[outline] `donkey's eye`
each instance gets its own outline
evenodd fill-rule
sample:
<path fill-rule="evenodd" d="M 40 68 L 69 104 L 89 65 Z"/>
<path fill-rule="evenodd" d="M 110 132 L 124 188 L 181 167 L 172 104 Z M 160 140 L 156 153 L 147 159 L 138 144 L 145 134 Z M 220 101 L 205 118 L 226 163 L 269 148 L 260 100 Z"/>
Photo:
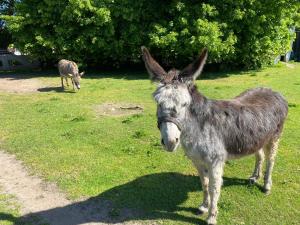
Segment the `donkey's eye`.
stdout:
<path fill-rule="evenodd" d="M 183 106 L 181 107 L 186 107 L 187 105 L 187 103 L 185 103 L 181 105 Z"/>

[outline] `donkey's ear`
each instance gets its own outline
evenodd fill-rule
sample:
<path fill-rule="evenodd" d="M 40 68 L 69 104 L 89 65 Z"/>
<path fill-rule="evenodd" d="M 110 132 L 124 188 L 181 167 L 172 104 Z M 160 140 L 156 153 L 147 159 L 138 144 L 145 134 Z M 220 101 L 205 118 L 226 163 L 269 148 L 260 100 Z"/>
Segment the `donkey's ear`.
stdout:
<path fill-rule="evenodd" d="M 209 51 L 205 48 L 204 48 L 201 53 L 200 55 L 194 62 L 190 64 L 180 72 L 179 76 L 179 80 L 180 79 L 184 81 L 192 81 L 197 79 L 197 78 L 201 73 L 205 64 L 207 58 L 208 52 Z"/>
<path fill-rule="evenodd" d="M 86 73 L 84 71 L 79 74 L 80 76 L 80 77 L 84 75 Z"/>
<path fill-rule="evenodd" d="M 72 78 L 74 76 L 71 74 L 67 74 L 68 77 Z"/>
<path fill-rule="evenodd" d="M 145 62 L 145 66 L 150 76 L 150 79 L 153 81 L 159 81 L 159 82 L 165 79 L 167 75 L 166 71 L 155 61 L 146 47 L 142 46 L 141 48 L 144 62 Z"/>

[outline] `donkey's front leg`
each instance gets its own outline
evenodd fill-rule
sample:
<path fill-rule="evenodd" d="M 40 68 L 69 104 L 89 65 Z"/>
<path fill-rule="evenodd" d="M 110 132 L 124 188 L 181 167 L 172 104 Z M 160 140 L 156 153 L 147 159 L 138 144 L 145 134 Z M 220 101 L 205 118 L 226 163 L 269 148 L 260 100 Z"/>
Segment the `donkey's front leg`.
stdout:
<path fill-rule="evenodd" d="M 208 209 L 210 204 L 209 187 L 209 182 L 208 171 L 204 166 L 197 164 L 199 163 L 194 162 L 195 167 L 196 166 L 200 179 L 202 187 L 203 193 L 203 201 L 199 206 L 198 210 L 198 214 L 202 214 L 208 212 Z"/>
<path fill-rule="evenodd" d="M 207 220 L 207 223 L 210 224 L 215 225 L 217 222 L 217 214 L 218 212 L 217 205 L 220 194 L 222 183 L 222 179 L 224 164 L 224 162 L 216 162 L 211 165 L 210 164 L 209 173 L 209 192 L 211 200 L 210 204 L 209 213 Z"/>
<path fill-rule="evenodd" d="M 73 79 L 71 79 L 73 87 L 73 91 L 75 91 L 75 87 Z"/>
<path fill-rule="evenodd" d="M 65 79 L 67 86 L 69 86 L 68 79 L 66 76 Z"/>
<path fill-rule="evenodd" d="M 64 89 L 63 78 L 61 75 L 61 83 L 62 89 Z"/>

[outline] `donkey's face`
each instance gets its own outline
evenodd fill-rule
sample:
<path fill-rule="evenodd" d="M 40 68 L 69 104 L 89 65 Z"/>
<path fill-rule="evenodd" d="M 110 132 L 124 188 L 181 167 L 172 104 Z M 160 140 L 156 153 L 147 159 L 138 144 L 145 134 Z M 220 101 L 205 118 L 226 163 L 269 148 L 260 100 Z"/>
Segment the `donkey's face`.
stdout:
<path fill-rule="evenodd" d="M 81 78 L 84 74 L 84 72 L 80 72 L 82 73 L 76 73 L 75 75 L 71 75 L 72 78 L 75 85 L 78 90 L 80 89 L 80 82 Z"/>
<path fill-rule="evenodd" d="M 161 142 L 165 149 L 169 151 L 175 150 L 179 145 L 180 141 L 180 137 L 182 126 L 182 122 L 184 118 L 189 105 L 191 101 L 191 98 L 186 84 L 178 83 L 171 84 L 160 84 L 157 89 L 154 93 L 153 96 L 157 104 L 157 109 L 158 127 L 161 133 Z"/>
<path fill-rule="evenodd" d="M 203 50 L 199 58 L 185 68 L 181 72 L 177 70 L 173 69 L 167 73 L 152 57 L 149 52 L 145 47 L 142 47 L 143 58 L 148 72 L 152 81 L 155 81 L 159 82 L 158 89 L 153 93 L 154 98 L 157 103 L 157 109 L 158 127 L 161 133 L 161 142 L 167 151 L 174 151 L 179 145 L 181 132 L 184 128 L 184 119 L 191 103 L 191 97 L 188 88 L 189 86 L 201 73 L 207 57 L 207 49 Z"/>

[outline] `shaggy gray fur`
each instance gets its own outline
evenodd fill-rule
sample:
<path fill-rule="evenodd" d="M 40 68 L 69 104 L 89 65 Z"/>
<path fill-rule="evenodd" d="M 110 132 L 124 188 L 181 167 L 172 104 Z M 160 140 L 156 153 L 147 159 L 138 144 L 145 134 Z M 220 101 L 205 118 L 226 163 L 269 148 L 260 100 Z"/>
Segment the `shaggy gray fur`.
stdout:
<path fill-rule="evenodd" d="M 288 109 L 286 100 L 278 93 L 266 88 L 255 88 L 244 92 L 232 100 L 212 100 L 208 99 L 198 92 L 195 86 L 192 85 L 189 89 L 189 91 L 192 97 L 192 102 L 184 124 L 185 127 L 192 126 L 197 133 L 201 134 L 207 125 L 217 132 L 216 137 L 222 141 L 229 154 L 244 155 L 253 153 L 257 151 L 274 139 L 278 139 L 282 130 L 284 121 L 287 115 Z M 195 136 L 195 131 L 191 135 Z"/>
<path fill-rule="evenodd" d="M 61 78 L 61 84 L 63 89 L 64 87 L 63 80 L 64 78 L 66 82 L 69 87 L 68 80 L 68 78 L 70 78 L 72 82 L 73 88 L 73 90 L 75 90 L 74 85 L 78 88 L 76 89 L 80 89 L 80 84 L 81 76 L 83 76 L 84 72 L 80 73 L 79 72 L 77 64 L 75 62 L 64 59 L 63 59 L 59 61 L 58 66 L 59 71 Z"/>
<path fill-rule="evenodd" d="M 207 49 L 203 50 L 198 59 L 193 62 L 180 72 L 174 69 L 167 73 L 152 57 L 146 48 L 142 47 L 143 58 L 152 81 L 160 82 L 153 95 L 158 105 L 157 110 L 158 126 L 161 132 L 162 143 L 167 151 L 174 151 L 181 142 L 187 156 L 191 159 L 198 171 L 201 181 L 204 195 L 202 204 L 198 207 L 201 213 L 208 212 L 207 224 L 217 224 L 217 203 L 219 198 L 224 166 L 226 160 L 252 154 L 256 154 L 256 162 L 254 171 L 250 179 L 254 183 L 260 177 L 264 155 L 266 153 L 267 164 L 263 187 L 268 194 L 271 190 L 272 182 L 271 176 L 279 140 L 288 111 L 288 105 L 282 95 L 267 88 L 257 88 L 248 90 L 231 100 L 216 100 L 208 99 L 198 91 L 193 81 L 200 75 L 207 57 Z"/>

